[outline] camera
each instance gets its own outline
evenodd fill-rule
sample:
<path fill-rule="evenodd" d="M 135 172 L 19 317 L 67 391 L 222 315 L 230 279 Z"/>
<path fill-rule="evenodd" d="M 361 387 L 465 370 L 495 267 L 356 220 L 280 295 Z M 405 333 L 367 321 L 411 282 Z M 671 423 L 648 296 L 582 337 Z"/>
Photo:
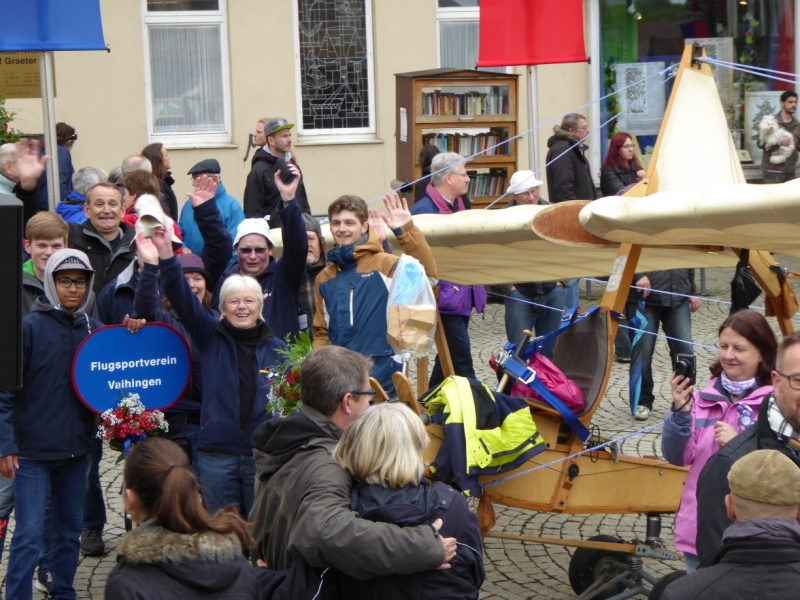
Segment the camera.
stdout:
<path fill-rule="evenodd" d="M 694 355 L 686 354 L 677 354 L 675 359 L 674 372 L 677 375 L 682 375 L 689 379 L 691 385 L 695 385 L 696 381 L 696 358 Z"/>

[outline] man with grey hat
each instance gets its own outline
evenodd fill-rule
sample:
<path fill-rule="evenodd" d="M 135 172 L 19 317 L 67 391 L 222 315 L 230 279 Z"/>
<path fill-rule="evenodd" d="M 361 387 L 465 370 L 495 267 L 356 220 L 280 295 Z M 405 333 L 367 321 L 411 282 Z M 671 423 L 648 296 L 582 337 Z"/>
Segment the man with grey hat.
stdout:
<path fill-rule="evenodd" d="M 698 527 L 696 543 L 700 565 L 709 562 L 719 550 L 724 540 L 723 533 L 732 521 L 725 508 L 724 497 L 731 492 L 728 476 L 735 462 L 744 456 L 762 449 L 775 450 L 782 453 L 800 470 L 800 382 L 800 332 L 796 331 L 785 337 L 779 344 L 775 368 L 772 372 L 773 393 L 764 399 L 759 409 L 757 422 L 724 445 L 708 460 L 699 477 L 697 489 L 698 517 Z"/>
<path fill-rule="evenodd" d="M 724 499 L 725 510 L 733 523 L 724 531 L 721 549 L 700 569 L 670 584 L 661 596 L 662 600 L 737 600 L 755 600 L 763 598 L 793 598 L 800 588 L 800 484 L 800 471 L 794 461 L 777 450 L 762 449 L 749 453 L 735 462 L 726 477 L 731 491 Z"/>
<path fill-rule="evenodd" d="M 251 171 L 248 175 L 244 195 L 244 212 L 248 218 L 258 218 L 269 217 L 270 227 L 279 229 L 282 225 L 281 218 L 278 212 L 282 208 L 281 195 L 275 184 L 276 173 L 280 170 L 280 163 L 293 164 L 299 169 L 291 154 L 292 140 L 291 129 L 295 126 L 283 118 L 277 116 L 266 123 L 263 131 L 267 143 L 255 153 L 251 162 Z M 296 199 L 303 213 L 311 214 L 310 208 L 301 172 L 301 179 L 296 192 Z"/>
<path fill-rule="evenodd" d="M 8 565 L 7 594 L 8 598 L 31 598 L 31 582 L 39 553 L 47 500 L 50 495 L 55 518 L 52 572 L 54 583 L 51 595 L 57 598 L 74 598 L 73 581 L 78 562 L 80 538 L 84 521 L 84 502 L 93 440 L 96 436 L 95 415 L 81 402 L 71 384 L 72 363 L 82 341 L 102 324 L 87 316 L 85 312 L 95 273 L 89 258 L 81 250 L 63 249 L 53 254 L 46 263 L 43 282 L 46 295 L 37 298 L 30 313 L 23 318 L 23 370 L 24 388 L 0 395 L 0 474 L 15 481 L 15 501 L 16 521 Z"/>
<path fill-rule="evenodd" d="M 519 283 L 513 284 L 505 302 L 505 324 L 508 341 L 515 344 L 519 342 L 523 330 L 532 330 L 537 338 L 556 330 L 560 323 L 566 296 L 565 281 L 542 282 Z M 506 193 L 513 196 L 507 208 L 524 205 L 546 205 L 550 204 L 540 196 L 540 187 L 542 183 L 531 170 L 522 170 L 514 173 Z M 542 354 L 552 359 L 556 340 L 554 339 L 543 348 Z"/>
<path fill-rule="evenodd" d="M 216 186 L 213 199 L 217 207 L 224 226 L 228 232 L 231 239 L 235 238 L 238 226 L 246 218 L 238 200 L 228 193 L 221 179 L 221 166 L 215 158 L 201 160 L 186 173 L 191 177 L 193 187 L 197 190 L 203 175 L 214 182 Z M 183 237 L 183 244 L 195 254 L 200 254 L 204 248 L 204 240 L 195 218 L 192 200 L 187 200 L 182 209 L 178 223 Z M 235 253 L 233 253 L 230 262 L 235 261 Z"/>

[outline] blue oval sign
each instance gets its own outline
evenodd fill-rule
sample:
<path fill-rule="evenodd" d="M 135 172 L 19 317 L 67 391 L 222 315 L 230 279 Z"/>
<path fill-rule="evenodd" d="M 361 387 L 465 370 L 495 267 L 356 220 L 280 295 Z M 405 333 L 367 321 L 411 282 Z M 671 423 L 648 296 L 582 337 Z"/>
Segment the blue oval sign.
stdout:
<path fill-rule="evenodd" d="M 77 351 L 73 364 L 73 385 L 78 396 L 89 409 L 98 413 L 117 407 L 121 399 L 129 394 L 138 394 L 146 409 L 166 409 L 180 399 L 189 382 L 191 374 L 191 354 L 188 346 L 180 334 L 170 326 L 162 323 L 152 323 L 144 326 L 139 332 L 132 334 L 122 325 L 101 327 L 85 339 Z"/>

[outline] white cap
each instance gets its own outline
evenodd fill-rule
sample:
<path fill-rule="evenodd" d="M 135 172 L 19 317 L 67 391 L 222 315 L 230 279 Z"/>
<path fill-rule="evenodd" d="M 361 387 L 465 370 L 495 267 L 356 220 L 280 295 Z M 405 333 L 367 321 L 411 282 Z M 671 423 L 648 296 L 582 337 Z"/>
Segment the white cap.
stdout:
<path fill-rule="evenodd" d="M 532 188 L 541 186 L 543 182 L 537 179 L 532 171 L 528 170 L 522 170 L 514 173 L 511 178 L 507 193 L 516 194 L 526 192 Z"/>
<path fill-rule="evenodd" d="M 137 236 L 140 231 L 144 232 L 144 237 L 153 237 L 154 230 L 158 225 L 153 226 L 148 223 L 147 220 L 141 218 L 137 220 L 135 227 L 135 232 Z M 182 243 L 175 233 L 172 219 L 167 216 L 168 224 L 164 226 L 170 234 L 173 248 L 174 250 L 182 247 Z M 131 250 L 135 252 L 136 238 L 131 243 Z M 151 217 L 147 217 L 147 219 L 151 219 Z"/>
<path fill-rule="evenodd" d="M 152 238 L 155 230 L 158 226 L 166 225 L 165 215 L 158 198 L 150 194 L 143 194 L 137 198 L 134 208 L 134 211 L 138 217 L 137 226 L 137 230 L 143 230 L 145 237 Z"/>
<path fill-rule="evenodd" d="M 268 222 L 269 217 L 268 216 L 264 218 L 248 218 L 242 221 L 238 226 L 236 236 L 233 242 L 233 246 L 236 247 L 242 238 L 251 234 L 257 234 L 265 237 L 269 244 L 270 248 L 274 248 L 274 243 L 270 234 L 270 228 Z"/>

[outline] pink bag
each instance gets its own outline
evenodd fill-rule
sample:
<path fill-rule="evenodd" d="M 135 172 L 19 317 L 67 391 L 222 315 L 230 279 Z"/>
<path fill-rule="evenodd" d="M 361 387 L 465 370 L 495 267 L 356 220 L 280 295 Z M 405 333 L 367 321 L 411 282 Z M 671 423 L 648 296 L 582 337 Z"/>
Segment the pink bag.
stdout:
<path fill-rule="evenodd" d="M 582 392 L 576 383 L 568 379 L 565 374 L 546 357 L 536 352 L 531 359 L 528 366 L 535 371 L 537 377 L 552 393 L 566 404 L 576 414 L 585 408 L 585 400 Z M 516 397 L 531 398 L 543 400 L 533 389 L 517 380 L 512 387 L 510 395 Z"/>

